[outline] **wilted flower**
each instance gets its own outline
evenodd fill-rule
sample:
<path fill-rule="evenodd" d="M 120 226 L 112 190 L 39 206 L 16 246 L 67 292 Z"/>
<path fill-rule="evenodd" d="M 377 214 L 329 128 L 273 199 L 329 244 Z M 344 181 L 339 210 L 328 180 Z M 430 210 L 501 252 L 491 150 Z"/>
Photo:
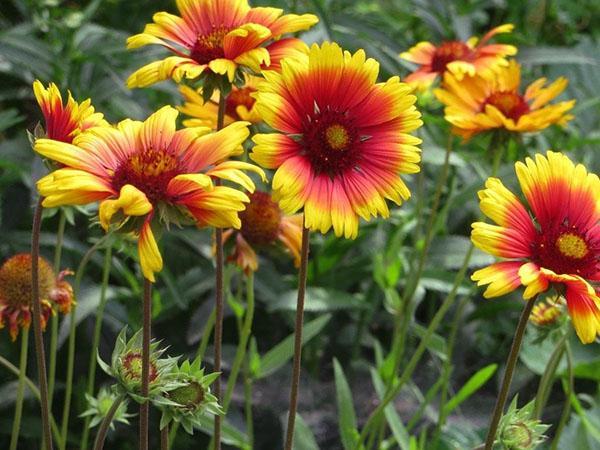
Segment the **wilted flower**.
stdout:
<path fill-rule="evenodd" d="M 298 214 L 291 216 L 286 216 L 272 199 L 271 195 L 265 192 L 257 191 L 250 195 L 250 202 L 244 211 L 240 212 L 241 226 L 239 230 L 225 230 L 223 237 L 225 242 L 230 238 L 234 239 L 232 252 L 228 259 L 236 264 L 247 273 L 258 269 L 258 261 L 255 249 L 273 245 L 280 241 L 289 251 L 294 259 L 294 263 L 297 267 L 300 262 L 300 255 L 302 228 L 302 215 Z"/>
<path fill-rule="evenodd" d="M 600 298 L 590 283 L 600 281 L 600 180 L 597 175 L 589 173 L 581 163 L 576 166 L 564 154 L 548 151 L 546 156 L 536 155 L 535 160 L 527 158 L 525 164 L 517 161 L 515 168 L 520 185 L 530 207 L 529 212 L 518 198 L 496 178 L 488 178 L 485 189 L 479 192 L 481 211 L 499 225 L 480 222 L 474 223 L 471 238 L 475 246 L 488 253 L 509 260 L 496 263 L 475 272 L 472 277 L 480 285 L 489 285 L 483 295 L 487 298 L 501 296 L 514 290 L 523 284 L 526 288 L 522 296 L 528 300 L 545 291 L 553 284 L 564 294 L 573 325 L 582 343 L 592 343 L 600 330 Z"/>
<path fill-rule="evenodd" d="M 32 274 L 31 265 L 32 261 L 31 254 L 22 253 L 9 258 L 0 268 L 0 329 L 8 324 L 11 340 L 16 340 L 20 328 L 29 329 L 33 310 L 31 302 L 32 298 Z M 74 302 L 73 290 L 70 284 L 64 280 L 65 276 L 73 273 L 67 270 L 61 271 L 57 277 L 51 266 L 44 258 L 40 257 L 38 261 L 39 275 L 39 295 L 41 310 L 40 322 L 43 331 L 49 318 L 57 310 L 64 314 L 69 313 Z"/>
<path fill-rule="evenodd" d="M 400 54 L 401 58 L 421 66 L 414 72 L 406 77 L 404 81 L 421 89 L 425 89 L 434 82 L 436 78 L 447 72 L 452 73 L 458 80 L 462 80 L 465 75 L 472 76 L 476 74 L 491 75 L 494 70 L 507 64 L 506 57 L 517 54 L 516 46 L 501 44 L 488 44 L 489 40 L 498 33 L 507 33 L 512 31 L 514 27 L 512 24 L 504 24 L 491 30 L 479 41 L 475 36 L 464 42 L 455 40 L 443 42 L 437 46 L 429 42 L 421 42 L 417 44 L 408 51 Z"/>
<path fill-rule="evenodd" d="M 550 426 L 542 423 L 541 421 L 533 418 L 534 407 L 535 401 L 531 402 L 521 408 L 517 408 L 517 397 L 515 397 L 511 403 L 507 412 L 502 418 L 500 422 L 498 440 L 505 450 L 533 450 L 547 438 L 544 434 Z"/>
<path fill-rule="evenodd" d="M 170 378 L 180 386 L 164 394 L 170 402 L 159 406 L 163 413 L 160 425 L 161 430 L 172 421 L 179 422 L 188 434 L 193 434 L 194 426 L 200 427 L 202 417 L 206 414 L 222 415 L 223 411 L 219 405 L 217 398 L 210 392 L 210 384 L 221 374 L 215 373 L 205 375 L 201 365 L 201 358 L 196 358 L 191 364 L 187 359 L 179 367 L 175 366 L 170 374 Z"/>
<path fill-rule="evenodd" d="M 191 128 L 176 130 L 177 111 L 169 105 L 152 114 L 145 122 L 124 120 L 115 127 L 95 127 L 77 136 L 72 144 L 46 139 L 38 139 L 34 147 L 37 152 L 64 165 L 61 169 L 57 170 L 38 181 L 38 190 L 44 198 L 43 206 L 80 205 L 100 201 L 99 218 L 101 224 L 107 231 L 111 226 L 138 236 L 138 250 L 142 271 L 146 279 L 155 281 L 154 274 L 162 269 L 162 258 L 153 232 L 163 224 L 176 223 L 188 223 L 200 226 L 231 227 L 238 228 L 241 224 L 236 212 L 243 210 L 248 198 L 243 192 L 226 186 L 213 186 L 213 178 L 232 180 L 250 191 L 254 189 L 253 181 L 241 170 L 252 170 L 262 175 L 262 170 L 252 164 L 236 161 L 220 162 L 242 151 L 242 144 L 248 136 L 247 122 L 237 122 L 213 134 L 206 128 Z"/>
<path fill-rule="evenodd" d="M 253 139 L 256 144 L 250 157 L 264 167 L 276 170 L 273 180 L 273 197 L 286 214 L 292 214 L 304 208 L 305 227 L 325 233 L 332 227 L 336 235 L 354 239 L 358 232 L 359 216 L 367 220 L 378 215 L 389 217 L 389 210 L 386 199 L 400 204 L 411 195 L 400 174 L 419 172 L 420 150 L 416 147 L 421 141 L 409 133 L 421 126 L 420 114 L 414 106 L 416 97 L 410 94 L 411 88 L 394 77 L 383 83 L 376 83 L 380 65 L 375 60 L 366 58 L 364 50 L 360 50 L 353 55 L 343 51 L 336 43 L 325 43 L 321 46 L 313 44 L 309 54 L 282 60 L 281 74 L 271 70 L 262 72 L 267 80 L 258 86 L 256 107 L 266 123 L 275 129 L 277 133 L 256 135 Z"/>
<path fill-rule="evenodd" d="M 101 423 L 107 415 L 112 406 L 119 398 L 119 394 L 108 388 L 103 387 L 99 391 L 96 397 L 91 396 L 86 393 L 85 395 L 88 405 L 88 409 L 81 414 L 80 417 L 91 417 L 89 424 L 89 428 L 92 428 Z M 112 420 L 109 427 L 114 430 L 114 423 L 118 422 L 129 425 L 129 419 L 135 415 L 127 413 L 127 399 L 125 398 L 119 405 L 114 413 Z"/>
<path fill-rule="evenodd" d="M 544 88 L 547 79 L 540 78 L 526 88 L 524 95 L 520 93 L 521 72 L 520 65 L 512 59 L 507 66 L 499 68 L 494 76 L 486 77 L 480 76 L 460 78 L 448 71 L 444 77 L 442 88 L 435 90 L 435 94 L 440 101 L 445 104 L 445 119 L 452 124 L 454 133 L 467 139 L 478 133 L 494 129 L 503 129 L 518 133 L 539 131 L 553 124 L 564 125 L 574 117 L 566 113 L 575 105 L 575 100 L 565 101 L 550 105 L 548 103 L 563 92 L 569 82 L 563 76 Z"/>
<path fill-rule="evenodd" d="M 127 82 L 128 88 L 143 87 L 172 77 L 177 83 L 183 78 L 194 79 L 207 72 L 228 76 L 229 82 L 233 82 L 238 68 L 245 67 L 259 73 L 262 66 L 269 66 L 289 50 L 293 53 L 298 44 L 297 40 L 293 38 L 278 41 L 282 35 L 307 29 L 319 21 L 313 14 L 298 15 L 292 14 L 283 15 L 283 10 L 269 7 L 251 8 L 246 0 L 177 0 L 177 6 L 181 17 L 164 12 L 155 13 L 153 17 L 154 23 L 146 25 L 144 32 L 130 37 L 127 41 L 128 48 L 132 49 L 151 44 L 161 45 L 176 55 L 146 65 L 131 75 Z M 274 54 L 271 54 L 270 46 L 276 46 Z"/>

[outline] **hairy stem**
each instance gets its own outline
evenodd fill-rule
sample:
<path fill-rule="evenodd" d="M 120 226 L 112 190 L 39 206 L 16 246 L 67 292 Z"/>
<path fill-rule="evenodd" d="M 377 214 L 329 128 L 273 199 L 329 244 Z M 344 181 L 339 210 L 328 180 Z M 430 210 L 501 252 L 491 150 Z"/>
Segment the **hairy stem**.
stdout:
<path fill-rule="evenodd" d="M 16 450 L 20 431 L 21 420 L 23 407 L 25 382 L 27 366 L 28 341 L 29 335 L 29 328 L 23 328 L 21 335 L 21 343 L 19 367 L 19 375 L 15 406 L 15 415 L 14 417 L 9 448 L 11 450 Z"/>
<path fill-rule="evenodd" d="M 94 445 L 93 450 L 102 450 L 104 447 L 104 443 L 109 429 L 115 414 L 124 398 L 125 396 L 121 395 L 115 399 L 109 410 L 100 425 L 95 441 Z"/>
<path fill-rule="evenodd" d="M 145 400 L 140 405 L 139 436 L 139 450 L 148 450 L 149 407 L 148 397 L 149 391 L 150 346 L 151 326 L 151 302 L 152 284 L 148 279 L 144 278 L 143 311 L 143 332 L 142 355 L 142 378 L 141 395 Z"/>

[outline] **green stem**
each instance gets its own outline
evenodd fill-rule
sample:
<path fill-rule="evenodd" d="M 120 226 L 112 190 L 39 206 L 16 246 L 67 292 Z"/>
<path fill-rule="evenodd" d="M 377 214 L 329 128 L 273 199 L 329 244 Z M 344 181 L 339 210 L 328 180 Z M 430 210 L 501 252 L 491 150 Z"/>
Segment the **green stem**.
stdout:
<path fill-rule="evenodd" d="M 34 339 L 36 354 L 39 384 L 40 388 L 40 401 L 42 422 L 43 444 L 46 450 L 53 450 L 53 445 L 50 424 L 50 411 L 48 399 L 48 390 L 43 339 L 41 325 L 41 310 L 39 286 L 39 242 L 41 227 L 42 203 L 44 198 L 40 197 L 37 203 L 34 214 L 32 231 L 31 248 L 31 287 L 32 297 L 31 299 L 33 311 L 32 317 L 34 332 Z"/>
<path fill-rule="evenodd" d="M 238 346 L 232 365 L 231 373 L 229 377 L 223 402 L 223 408 L 227 413 L 229 406 L 237 378 L 246 354 L 247 347 L 251 332 L 254 314 L 254 276 L 251 271 L 246 277 L 246 294 L 247 306 Z"/>
<path fill-rule="evenodd" d="M 76 337 L 76 318 L 77 302 L 74 302 L 70 314 L 70 321 L 68 347 L 68 353 L 66 377 L 65 395 L 64 399 L 62 420 L 61 425 L 61 434 L 62 438 L 60 444 L 60 450 L 66 449 L 72 392 Z M 84 255 L 75 274 L 74 287 L 75 298 L 77 299 L 80 293 L 80 289 L 82 278 L 88 263 L 95 251 L 103 245 L 110 236 L 110 234 L 107 234 L 93 245 Z"/>
<path fill-rule="evenodd" d="M 16 376 L 20 378 L 20 370 L 4 357 L 0 356 L 0 365 L 4 366 L 7 369 Z M 41 395 L 39 390 L 35 384 L 27 377 L 25 376 L 24 380 L 25 384 L 29 389 L 37 400 L 41 403 Z M 61 438 L 59 432 L 58 427 L 52 413 L 50 413 L 50 423 L 53 436 L 56 441 L 60 442 Z"/>
<path fill-rule="evenodd" d="M 216 309 L 213 305 L 213 307 L 205 325 L 201 339 L 198 348 L 196 355 L 197 358 L 203 359 L 205 353 L 211 336 L 214 328 L 216 317 Z"/>
<path fill-rule="evenodd" d="M 553 440 L 550 450 L 557 450 L 560 438 L 571 412 L 571 398 L 574 393 L 574 379 L 572 355 L 568 340 L 565 344 L 565 351 L 567 358 L 567 365 L 568 383 L 563 383 L 563 387 L 565 394 L 565 403 L 561 415 Z"/>
<path fill-rule="evenodd" d="M 285 450 L 292 450 L 296 413 L 300 380 L 301 362 L 302 338 L 303 324 L 304 306 L 307 276 L 307 272 L 309 248 L 309 230 L 303 225 L 300 269 L 299 267 L 298 290 L 294 339 L 294 349 L 293 370 L 290 395 L 289 408 L 285 445 Z"/>
<path fill-rule="evenodd" d="M 51 331 L 49 355 L 49 405 L 49 409 L 52 409 L 53 398 L 55 383 L 57 351 L 58 333 L 58 315 L 53 315 L 51 318 Z M 54 255 L 53 268 L 56 275 L 60 272 L 60 267 L 66 222 L 66 216 L 62 208 L 59 213 L 59 220 L 57 232 L 55 252 Z"/>
<path fill-rule="evenodd" d="M 254 446 L 254 437 L 253 416 L 252 405 L 253 401 L 252 386 L 252 378 L 250 372 L 248 361 L 248 356 L 245 360 L 244 369 L 244 405 L 246 426 L 246 430 L 248 441 L 249 447 L 251 450 Z"/>
<path fill-rule="evenodd" d="M 565 346 L 569 333 L 564 333 L 561 337 L 549 359 L 544 372 L 541 378 L 536 395 L 535 400 L 534 418 L 540 420 L 542 415 L 543 410 L 547 402 L 554 379 L 556 371 L 565 351 Z"/>
<path fill-rule="evenodd" d="M 99 306 L 97 310 L 93 338 L 92 346 L 90 354 L 86 392 L 88 396 L 93 396 L 95 384 L 96 364 L 96 360 L 101 332 L 104 312 L 107 299 L 106 293 L 111 270 L 112 250 L 112 246 L 108 245 L 106 249 L 103 267 Z M 89 415 L 85 420 L 80 445 L 80 450 L 86 450 L 89 437 L 89 424 L 91 419 Z"/>
<path fill-rule="evenodd" d="M 517 326 L 507 361 L 506 367 L 500 390 L 492 416 L 485 443 L 485 450 L 492 450 L 495 439 L 498 426 L 503 413 L 505 404 L 507 399 L 514 372 L 525 330 L 533 307 L 535 303 L 535 298 L 526 301 L 525 307 L 524 307 Z"/>
<path fill-rule="evenodd" d="M 11 439 L 9 447 L 10 450 L 16 450 L 20 431 L 21 420 L 23 407 L 25 382 L 27 366 L 28 341 L 29 333 L 29 328 L 23 328 L 21 335 L 21 347 L 20 352 L 19 375 L 15 406 L 15 413 L 11 435 Z"/>
<path fill-rule="evenodd" d="M 99 428 L 95 441 L 94 445 L 93 450 L 102 450 L 104 447 L 104 443 L 111 423 L 121 403 L 125 397 L 124 395 L 119 395 L 114 401 L 106 415 L 103 420 Z"/>
<path fill-rule="evenodd" d="M 223 281 L 224 265 L 223 232 L 223 228 L 216 228 L 215 236 L 216 256 L 216 291 L 215 308 L 216 312 L 215 323 L 214 346 L 214 372 L 221 372 L 222 344 L 224 295 L 224 285 Z M 217 121 L 217 131 L 223 129 L 226 104 L 226 96 L 222 90 L 219 93 L 219 97 Z M 220 415 L 216 415 L 214 419 L 214 431 L 213 435 L 214 441 L 214 450 L 221 450 L 221 432 L 222 420 Z M 214 383 L 214 394 L 218 402 L 221 403 L 221 379 L 219 376 Z"/>
<path fill-rule="evenodd" d="M 141 396 L 145 399 L 140 405 L 139 436 L 139 450 L 148 450 L 149 413 L 149 404 L 148 400 L 149 390 L 150 360 L 150 346 L 151 330 L 152 282 L 145 278 L 144 279 L 143 310 L 143 332 L 142 355 L 142 377 Z"/>

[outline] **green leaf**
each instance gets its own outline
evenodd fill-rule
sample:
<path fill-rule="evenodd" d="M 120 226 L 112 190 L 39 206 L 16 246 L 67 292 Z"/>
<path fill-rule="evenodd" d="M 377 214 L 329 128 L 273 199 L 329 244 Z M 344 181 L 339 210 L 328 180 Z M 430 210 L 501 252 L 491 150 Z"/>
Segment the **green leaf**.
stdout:
<path fill-rule="evenodd" d="M 401 450 L 410 450 L 411 447 L 410 442 L 410 437 L 392 403 L 390 404 L 384 409 L 384 414 L 389 425 L 393 435 Z M 385 392 L 385 387 L 377 371 L 373 368 L 371 368 L 371 378 L 377 394 L 380 400 L 382 399 Z"/>
<path fill-rule="evenodd" d="M 286 362 L 292 358 L 294 350 L 294 334 L 291 334 L 269 351 L 261 358 L 260 371 L 256 377 L 258 379 L 263 378 L 271 374 L 283 366 Z M 305 325 L 303 332 L 302 341 L 303 345 L 319 333 L 331 318 L 330 313 L 317 318 Z"/>
<path fill-rule="evenodd" d="M 496 364 L 491 364 L 476 372 L 463 386 L 456 395 L 451 398 L 444 406 L 444 413 L 448 415 L 457 407 L 477 391 L 493 376 L 497 369 L 498 365 Z"/>
<path fill-rule="evenodd" d="M 294 436 L 293 446 L 294 450 L 319 450 L 316 440 L 312 432 L 308 426 L 299 414 L 296 414 L 296 424 Z"/>
<path fill-rule="evenodd" d="M 585 54 L 578 49 L 566 47 L 536 47 L 532 48 L 519 48 L 518 61 L 524 64 L 571 64 L 594 65 L 600 64 L 598 59 Z"/>
<path fill-rule="evenodd" d="M 339 423 L 339 427 L 342 443 L 345 449 L 349 450 L 354 448 L 356 443 L 355 441 L 358 433 L 357 429 L 356 418 L 351 391 L 341 366 L 336 358 L 333 359 L 336 391 L 336 395 Z"/>
<path fill-rule="evenodd" d="M 222 418 L 222 429 L 221 442 L 228 445 L 232 445 L 239 448 L 248 449 L 247 438 L 246 434 L 239 430 L 228 422 L 225 418 Z M 212 436 L 214 429 L 214 415 L 204 415 L 200 420 L 200 429 L 209 435 Z"/>
<path fill-rule="evenodd" d="M 305 311 L 310 312 L 323 312 L 344 309 L 361 309 L 366 307 L 363 301 L 362 296 L 349 294 L 345 292 L 327 288 L 315 287 L 309 287 L 306 292 L 305 307 Z M 291 290 L 282 294 L 277 301 L 268 304 L 269 313 L 280 310 L 295 310 L 297 301 L 297 290 Z"/>

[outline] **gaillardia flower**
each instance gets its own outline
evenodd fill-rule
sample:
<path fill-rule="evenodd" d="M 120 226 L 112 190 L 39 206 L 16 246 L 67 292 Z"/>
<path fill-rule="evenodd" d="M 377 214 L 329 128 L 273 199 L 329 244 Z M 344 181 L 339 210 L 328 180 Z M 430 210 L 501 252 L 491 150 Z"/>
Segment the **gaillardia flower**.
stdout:
<path fill-rule="evenodd" d="M 67 103 L 64 105 L 60 91 L 54 83 L 50 83 L 46 89 L 41 82 L 37 80 L 33 83 L 33 88 L 36 99 L 44 116 L 45 124 L 45 133 L 47 138 L 67 143 L 71 143 L 76 135 L 92 127 L 99 126 L 108 126 L 108 124 L 104 119 L 102 113 L 95 112 L 90 99 L 77 104 L 69 91 Z"/>
<path fill-rule="evenodd" d="M 535 132 L 546 128 L 552 124 L 565 125 L 573 116 L 566 114 L 575 105 L 575 100 L 565 101 L 550 105 L 548 103 L 563 92 L 569 82 L 562 77 L 545 87 L 546 79 L 542 77 L 530 85 L 522 95 L 519 91 L 520 83 L 520 65 L 512 59 L 507 66 L 499 68 L 494 77 L 487 78 L 480 76 L 460 78 L 449 72 L 445 73 L 443 87 L 434 91 L 436 96 L 445 106 L 445 119 L 453 125 L 453 132 L 467 139 L 478 133 L 493 129 L 505 129 L 512 132 Z"/>
<path fill-rule="evenodd" d="M 258 258 L 255 250 L 276 244 L 279 240 L 293 256 L 296 267 L 300 262 L 300 258 L 302 227 L 302 214 L 290 216 L 283 214 L 278 205 L 272 200 L 271 195 L 265 192 L 257 191 L 249 195 L 250 201 L 245 210 L 240 212 L 241 226 L 239 230 L 225 230 L 223 237 L 225 242 L 230 238 L 234 238 L 232 253 L 228 259 L 233 262 L 247 273 L 256 271 L 258 267 Z"/>
<path fill-rule="evenodd" d="M 0 329 L 8 324 L 10 336 L 13 341 L 17 338 L 20 328 L 29 329 L 33 308 L 31 302 L 32 297 L 31 284 L 31 254 L 16 254 L 7 260 L 0 268 Z M 74 302 L 73 291 L 70 285 L 63 278 L 72 272 L 67 270 L 63 271 L 57 276 L 50 265 L 45 259 L 40 257 L 38 261 L 39 273 L 39 294 L 41 310 L 40 322 L 43 330 L 51 314 L 55 314 L 55 308 L 64 314 L 69 313 Z"/>
<path fill-rule="evenodd" d="M 442 76 L 446 72 L 453 73 L 458 80 L 462 80 L 465 75 L 472 76 L 476 74 L 489 75 L 499 67 L 507 65 L 506 57 L 517 54 L 516 46 L 501 44 L 488 44 L 489 40 L 498 33 L 507 33 L 512 31 L 514 27 L 512 24 L 505 24 L 492 29 L 480 41 L 475 37 L 471 37 L 467 42 L 457 41 L 449 41 L 443 42 L 437 47 L 429 42 L 420 42 L 408 51 L 400 54 L 400 57 L 420 66 L 416 71 L 406 77 L 404 81 L 421 89 L 425 89 L 435 81 L 438 76 Z"/>
<path fill-rule="evenodd" d="M 154 23 L 146 25 L 143 33 L 130 37 L 127 42 L 128 48 L 132 49 L 151 44 L 161 44 L 175 55 L 146 65 L 131 75 L 127 82 L 128 88 L 143 87 L 172 77 L 178 83 L 182 78 L 195 79 L 208 70 L 216 74 L 227 75 L 229 81 L 233 82 L 238 67 L 246 67 L 258 73 L 262 65 L 268 66 L 272 63 L 269 44 L 274 45 L 283 34 L 292 33 L 309 28 L 318 21 L 316 16 L 309 14 L 300 15 L 290 14 L 284 15 L 281 9 L 266 7 L 251 8 L 246 0 L 177 0 L 177 7 L 182 17 L 163 12 L 156 13 L 153 17 Z M 286 46 L 293 50 L 298 45 L 294 38 L 278 44 L 275 50 L 280 52 Z"/>
<path fill-rule="evenodd" d="M 564 154 L 548 151 L 546 157 L 538 154 L 534 160 L 528 158 L 525 164 L 519 161 L 516 165 L 517 178 L 531 210 L 526 209 L 519 199 L 496 178 L 488 178 L 485 189 L 479 192 L 480 206 L 483 213 L 498 225 L 480 222 L 474 223 L 471 238 L 475 246 L 484 251 L 507 260 L 493 264 L 474 273 L 472 277 L 480 285 L 489 285 L 484 293 L 485 298 L 497 297 L 512 291 L 521 285 L 526 287 L 523 296 L 528 301 L 554 284 L 564 296 L 573 325 L 581 341 L 585 343 L 593 342 L 600 329 L 600 298 L 590 283 L 600 281 L 600 180 L 597 175 L 588 173 L 583 165 L 574 165 Z"/>
<path fill-rule="evenodd" d="M 202 96 L 202 88 L 196 90 L 188 86 L 180 85 L 179 89 L 185 100 L 184 106 L 178 107 L 179 111 L 192 118 L 183 121 L 183 125 L 187 127 L 203 126 L 207 126 L 213 129 L 217 129 L 217 122 L 219 94 L 215 93 L 209 101 L 205 102 Z M 241 87 L 233 86 L 231 92 L 227 95 L 225 103 L 225 109 L 224 124 L 228 125 L 236 121 L 246 121 L 252 123 L 257 123 L 261 121 L 261 118 L 254 107 L 256 100 L 251 96 L 256 90 L 256 86 L 259 78 L 251 75 L 245 75 L 246 83 Z"/>
<path fill-rule="evenodd" d="M 416 97 L 410 94 L 411 88 L 394 77 L 383 83 L 375 83 L 380 66 L 374 59 L 366 59 L 364 50 L 360 50 L 353 55 L 344 51 L 336 43 L 325 43 L 320 47 L 314 43 L 308 55 L 283 59 L 280 73 L 273 71 L 263 71 L 266 80 L 258 86 L 256 107 L 265 122 L 279 133 L 254 135 L 255 146 L 251 158 L 264 167 L 276 170 L 273 180 L 273 197 L 286 214 L 293 214 L 304 207 L 305 227 L 325 233 L 333 226 L 336 235 L 354 239 L 358 232 L 359 216 L 367 220 L 378 215 L 389 217 L 387 198 L 399 205 L 411 195 L 400 174 L 419 172 L 420 155 L 417 146 L 421 140 L 409 134 L 421 125 L 420 114 L 414 106 Z"/>
<path fill-rule="evenodd" d="M 563 297 L 558 295 L 552 295 L 543 300 L 540 301 L 534 305 L 529 320 L 537 326 L 540 327 L 546 327 L 555 324 L 561 316 L 563 316 L 565 301 Z"/>
<path fill-rule="evenodd" d="M 240 223 L 237 212 L 243 210 L 248 197 L 238 190 L 225 186 L 213 186 L 212 177 L 234 181 L 250 191 L 254 189 L 253 181 L 241 170 L 253 170 L 263 175 L 257 166 L 237 161 L 220 162 L 242 151 L 242 144 L 248 136 L 247 122 L 237 122 L 216 133 L 211 133 L 209 128 L 191 128 L 176 130 L 177 110 L 166 105 L 143 122 L 124 120 L 115 127 L 95 127 L 77 136 L 72 144 L 46 139 L 38 139 L 34 147 L 37 152 L 65 166 L 38 181 L 38 190 L 45 198 L 42 206 L 80 205 L 100 201 L 99 218 L 101 224 L 106 230 L 112 225 L 123 231 L 132 232 L 138 237 L 138 248 L 142 271 L 147 280 L 154 281 L 154 273 L 162 270 L 162 260 L 152 229 L 162 223 L 194 223 L 199 226 L 230 227 L 239 228 Z"/>

